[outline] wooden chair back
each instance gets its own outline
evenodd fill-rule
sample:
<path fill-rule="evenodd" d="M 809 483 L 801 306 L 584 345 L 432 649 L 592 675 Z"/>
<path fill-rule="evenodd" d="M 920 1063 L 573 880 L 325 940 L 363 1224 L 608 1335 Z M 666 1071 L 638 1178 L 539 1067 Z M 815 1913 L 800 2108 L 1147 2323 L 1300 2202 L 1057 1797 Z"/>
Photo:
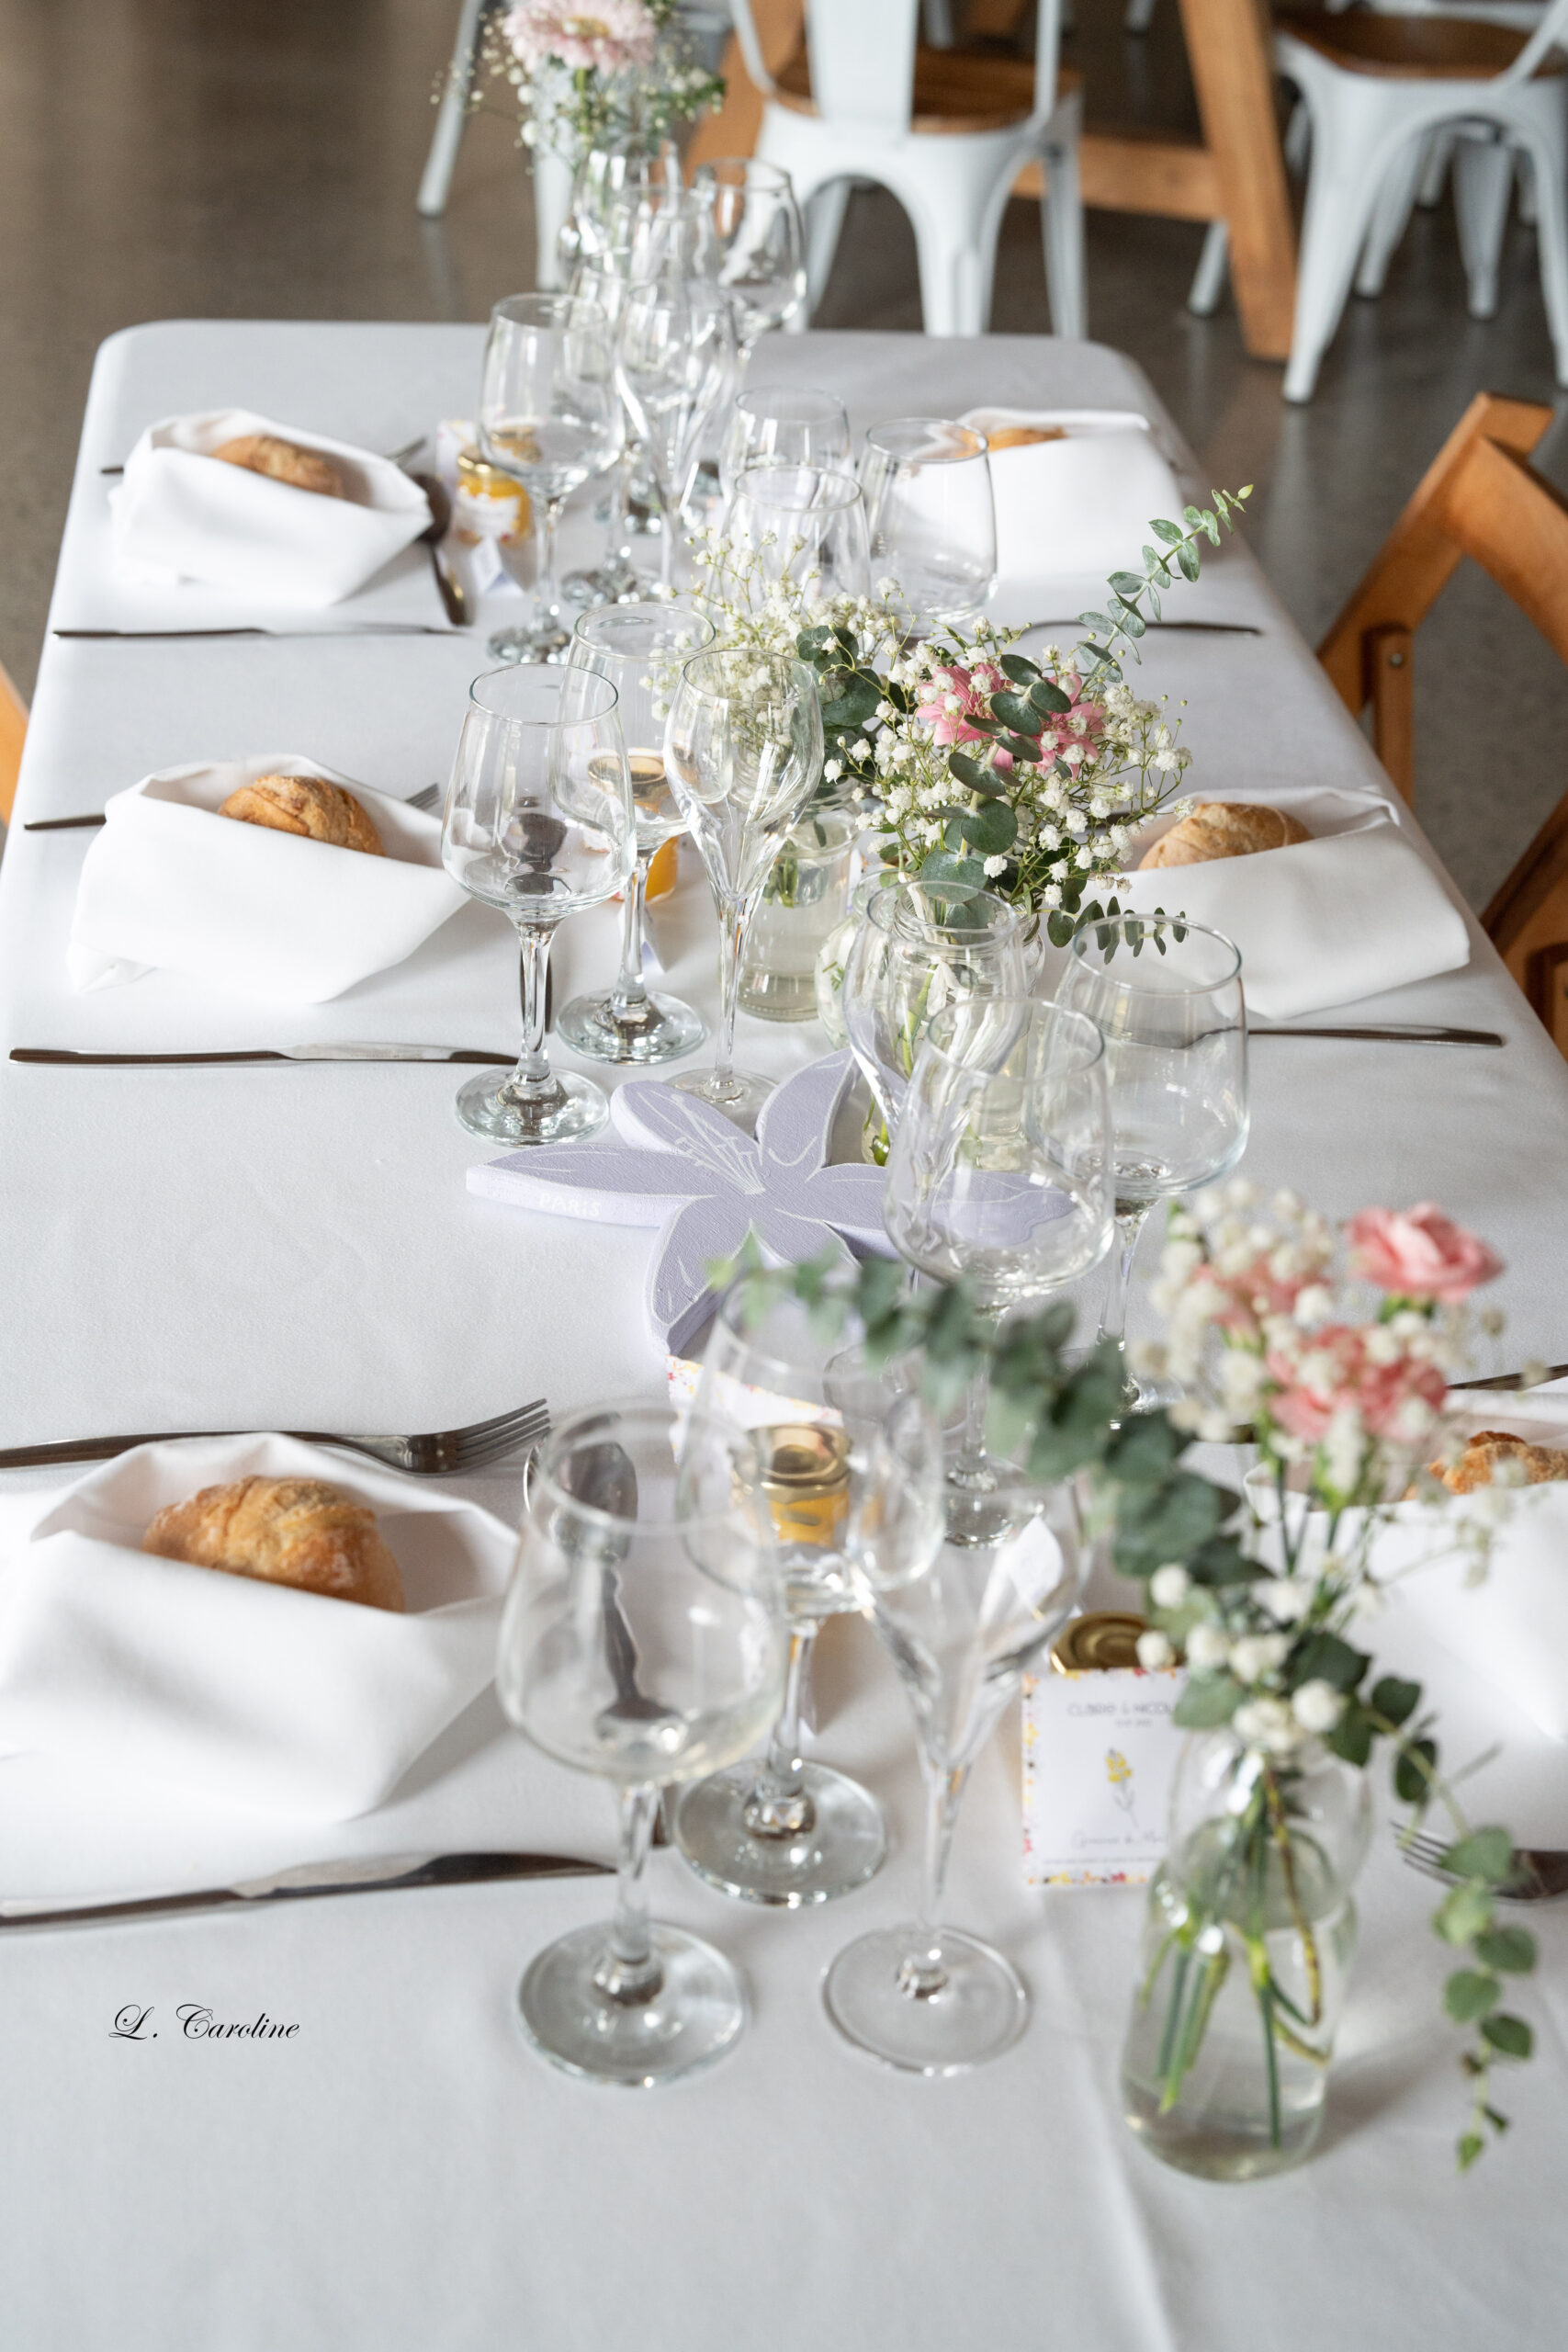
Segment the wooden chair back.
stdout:
<path fill-rule="evenodd" d="M 1551 407 L 1478 393 L 1418 485 L 1386 542 L 1318 650 L 1335 689 L 1355 716 L 1371 704 L 1377 754 L 1407 803 L 1415 803 L 1414 633 L 1465 555 L 1479 562 L 1506 591 L 1568 666 L 1568 503 L 1528 462 L 1553 416 Z M 1483 926 L 1543 1023 L 1568 1057 L 1568 797 L 1566 794 L 1481 916 Z"/>
<path fill-rule="evenodd" d="M 10 822 L 28 715 L 28 707 L 2 665 L 0 665 L 0 824 Z"/>

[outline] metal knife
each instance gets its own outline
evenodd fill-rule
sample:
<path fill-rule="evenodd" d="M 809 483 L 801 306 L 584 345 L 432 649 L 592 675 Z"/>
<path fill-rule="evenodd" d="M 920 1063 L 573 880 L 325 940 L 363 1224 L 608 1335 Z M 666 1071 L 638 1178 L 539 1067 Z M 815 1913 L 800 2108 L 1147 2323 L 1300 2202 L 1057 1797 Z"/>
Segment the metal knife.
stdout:
<path fill-rule="evenodd" d="M 1145 631 L 1227 634 L 1258 637 L 1266 633 L 1259 626 L 1213 620 L 1187 620 L 1170 621 L 1151 619 L 1145 622 Z M 1066 631 L 1084 631 L 1085 626 L 1082 616 L 1070 619 L 1039 620 L 1024 625 L 1023 634 L 1042 629 L 1055 629 Z"/>
<path fill-rule="evenodd" d="M 56 1048 L 14 1047 L 8 1056 L 12 1062 L 62 1066 L 137 1067 L 294 1062 L 419 1062 L 507 1066 L 516 1061 L 516 1053 L 403 1043 L 335 1042 L 300 1045 L 290 1048 L 220 1050 L 176 1053 L 96 1053 Z"/>
<path fill-rule="evenodd" d="M 88 641 L 124 640 L 174 640 L 201 639 L 338 639 L 370 636 L 397 637 L 458 637 L 457 628 L 432 624 L 381 622 L 318 628 L 274 628 L 256 626 L 155 629 L 123 629 L 108 628 L 57 628 L 51 632 L 55 638 Z"/>
<path fill-rule="evenodd" d="M 1520 1388 L 1521 1375 L 1516 1372 L 1486 1377 L 1455 1381 L 1449 1383 L 1450 1390 L 1518 1391 L 1524 1394 L 1530 1393 Z M 1542 1367 L 1542 1380 L 1551 1381 L 1568 1376 L 1568 1363 Z"/>
<path fill-rule="evenodd" d="M 1490 1031 L 1430 1024 L 1397 1024 L 1386 1026 L 1289 1027 L 1260 1026 L 1248 1023 L 1248 1037 L 1296 1037 L 1480 1046 L 1500 1048 L 1507 1042 L 1502 1035 Z"/>
<path fill-rule="evenodd" d="M 60 1903 L 58 1898 L 0 1901 L 0 1930 L 51 1928 L 367 1892 L 500 1881 L 614 1874 L 612 1865 L 578 1857 L 508 1851 L 479 1851 L 450 1854 L 419 1854 L 344 1860 L 302 1865 L 265 1877 L 219 1887 L 107 1902 Z"/>

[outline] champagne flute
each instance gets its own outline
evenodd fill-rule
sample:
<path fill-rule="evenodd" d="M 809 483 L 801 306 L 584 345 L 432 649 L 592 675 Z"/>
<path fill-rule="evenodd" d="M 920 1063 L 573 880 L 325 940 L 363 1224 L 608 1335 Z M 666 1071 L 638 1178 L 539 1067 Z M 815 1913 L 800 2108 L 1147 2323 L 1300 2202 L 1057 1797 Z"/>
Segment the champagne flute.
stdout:
<path fill-rule="evenodd" d="M 685 1929 L 649 1920 L 643 1876 L 661 1785 L 695 1779 L 739 1758 L 764 1734 L 778 1703 L 784 1673 L 784 1631 L 757 1453 L 743 1433 L 703 1417 L 638 1403 L 592 1408 L 568 1421 L 536 1457 L 515 1573 L 502 1615 L 496 1679 L 507 1716 L 555 1761 L 611 1781 L 621 1797 L 620 1861 L 615 1920 L 572 1930 L 536 1956 L 517 1988 L 521 2025 L 536 2049 L 565 2071 L 587 2079 L 650 2088 L 712 2063 L 732 2048 L 747 2022 L 746 1994 L 728 1962 Z"/>
<path fill-rule="evenodd" d="M 1099 1334 L 1125 1351 L 1125 1324 L 1132 1270 L 1141 1233 L 1153 1204 L 1200 1187 L 1230 1171 L 1243 1154 L 1249 1127 L 1247 1029 L 1240 952 L 1225 935 L 1178 917 L 1125 915 L 1088 924 L 1074 938 L 1057 1001 L 1092 1017 L 1104 1035 L 1112 1125 L 1117 1253 Z M 1146 1410 L 1176 1399 L 1173 1387 L 1127 1379 L 1128 1403 Z"/>
<path fill-rule="evenodd" d="M 721 1023 L 716 1067 L 671 1080 L 750 1130 L 773 1082 L 734 1069 L 734 1032 L 745 937 L 777 852 L 820 781 L 824 756 L 821 718 L 815 674 L 798 660 L 750 649 L 715 647 L 684 662 L 665 731 L 666 769 L 672 790 L 687 816 L 713 889 L 720 924 Z"/>
<path fill-rule="evenodd" d="M 804 230 L 789 173 L 759 158 L 731 157 L 703 164 L 694 175 L 693 190 L 710 209 L 715 246 L 712 267 L 734 305 L 741 375 L 761 335 L 785 323 L 803 310 L 807 293 Z"/>
<path fill-rule="evenodd" d="M 634 808 L 615 687 L 609 679 L 580 668 L 516 664 L 479 677 L 472 686 L 446 805 L 441 854 L 448 874 L 470 895 L 505 913 L 518 933 L 523 953 L 524 1046 L 516 1068 L 498 1080 L 493 1072 L 479 1072 L 459 1091 L 457 1117 L 473 1133 L 507 1144 L 545 1144 L 593 1133 L 604 1123 L 609 1106 L 601 1089 L 578 1075 L 552 1071 L 545 1045 L 546 983 L 550 945 L 558 924 L 577 910 L 602 903 L 630 884 L 636 865 Z"/>
<path fill-rule="evenodd" d="M 864 597 L 870 591 L 869 554 L 864 510 L 859 485 L 846 473 L 773 458 L 747 464 L 737 479 L 725 526 L 725 536 L 735 548 L 753 560 L 752 605 L 764 605 L 776 588 L 785 584 L 799 592 L 807 606 L 840 596 Z"/>
<path fill-rule="evenodd" d="M 714 626 L 704 616 L 682 605 L 660 602 L 611 605 L 578 619 L 570 657 L 571 664 L 608 678 L 615 684 L 622 732 L 626 739 L 636 827 L 637 867 L 626 892 L 620 971 L 613 989 L 574 999 L 557 1018 L 556 1032 L 566 1045 L 592 1058 L 615 1063 L 651 1064 L 679 1057 L 695 1049 L 706 1033 L 701 1017 L 680 999 L 649 990 L 643 974 L 644 909 L 649 862 L 661 844 L 686 831 L 687 819 L 667 783 L 663 746 L 664 727 L 682 662 L 714 640 Z"/>
<path fill-rule="evenodd" d="M 950 420 L 918 417 L 886 421 L 868 431 L 861 477 L 867 509 L 872 564 L 875 578 L 890 577 L 897 586 L 907 638 L 922 639 L 942 626 L 967 628 L 979 616 L 994 591 L 997 575 L 996 522 L 987 442 L 983 435 Z"/>
<path fill-rule="evenodd" d="M 604 310 L 592 303 L 560 295 L 519 295 L 502 301 L 492 311 L 482 376 L 479 424 L 484 455 L 528 489 L 536 532 L 536 567 L 534 616 L 529 625 L 499 631 L 490 640 L 489 650 L 495 659 L 536 662 L 558 658 L 570 640 L 562 621 L 555 570 L 555 537 L 560 512 L 572 491 L 615 462 L 622 444 L 622 421 L 611 378 L 611 328 Z"/>
<path fill-rule="evenodd" d="M 560 583 L 563 596 L 574 605 L 595 605 L 637 597 L 642 583 L 631 561 L 626 503 L 639 450 L 628 435 L 610 472 L 605 544 L 599 564 L 568 572 Z M 592 302 L 604 311 L 614 335 L 632 273 L 633 249 L 630 244 L 601 244 L 576 263 L 568 289 L 574 298 Z"/>
<path fill-rule="evenodd" d="M 666 595 L 672 593 L 674 542 L 680 513 L 705 428 L 731 390 L 736 366 L 732 314 L 724 295 L 712 284 L 667 270 L 631 285 L 623 306 L 615 343 L 615 379 L 634 430 L 648 453 L 664 514 L 660 543 L 660 586 Z"/>
<path fill-rule="evenodd" d="M 766 460 L 851 472 L 852 445 L 847 413 L 840 398 L 818 389 L 770 386 L 745 390 L 731 402 L 719 457 L 720 480 L 726 504 L 733 495 L 739 475 L 747 465 Z"/>

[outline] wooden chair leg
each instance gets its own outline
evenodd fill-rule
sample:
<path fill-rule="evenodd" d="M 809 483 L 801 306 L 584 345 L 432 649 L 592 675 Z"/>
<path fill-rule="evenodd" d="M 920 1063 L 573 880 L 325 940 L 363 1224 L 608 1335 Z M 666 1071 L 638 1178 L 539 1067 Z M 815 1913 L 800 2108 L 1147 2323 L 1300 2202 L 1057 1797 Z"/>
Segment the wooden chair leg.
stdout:
<path fill-rule="evenodd" d="M 28 707 L 2 665 L 0 668 L 0 822 L 9 825 L 28 715 Z"/>
<path fill-rule="evenodd" d="M 1366 695 L 1372 708 L 1374 749 L 1386 772 L 1407 804 L 1414 805 L 1415 785 L 1414 752 L 1413 633 L 1409 628 L 1396 623 L 1370 630 L 1366 638 Z"/>

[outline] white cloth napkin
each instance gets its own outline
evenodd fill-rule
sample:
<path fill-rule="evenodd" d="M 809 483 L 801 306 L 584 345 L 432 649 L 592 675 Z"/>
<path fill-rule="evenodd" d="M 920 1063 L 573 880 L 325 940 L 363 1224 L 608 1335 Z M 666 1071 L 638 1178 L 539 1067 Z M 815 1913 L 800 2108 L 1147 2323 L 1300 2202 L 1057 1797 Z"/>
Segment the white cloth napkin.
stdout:
<path fill-rule="evenodd" d="M 244 1808 L 346 1820 L 383 1801 L 412 1762 L 492 1677 L 501 1604 L 515 1544 L 514 1532 L 484 1510 L 355 1458 L 270 1435 L 146 1445 L 95 1471 L 46 1503 L 28 1540 L 12 1540 L 0 1556 L 0 1752 L 45 1751 L 103 1771 L 171 1782 Z M 207 1487 L 250 1475 L 323 1477 L 376 1510 L 379 1531 L 402 1571 L 409 1613 L 400 1615 L 141 1553 L 140 1541 L 156 1511 Z"/>
<path fill-rule="evenodd" d="M 200 977 L 247 993 L 299 1003 L 320 1002 L 406 957 L 466 902 L 440 864 L 441 820 L 300 755 L 264 754 L 238 763 L 194 764 L 156 774 L 107 801 L 107 821 L 84 860 L 68 952 L 71 979 L 79 991 L 125 982 L 156 967 Z M 304 774 L 352 789 L 375 825 L 386 854 L 380 858 L 217 815 L 223 802 L 240 786 L 265 774 Z"/>
<path fill-rule="evenodd" d="M 148 581 L 192 580 L 252 593 L 260 600 L 315 607 L 331 606 L 354 593 L 429 526 L 432 514 L 424 492 L 387 458 L 240 409 L 164 419 L 142 433 L 126 463 L 122 482 L 110 495 L 115 549 L 124 568 Z M 209 453 L 234 437 L 265 433 L 326 454 L 339 465 L 347 493 L 340 499 L 308 492 L 211 457 Z"/>
<path fill-rule="evenodd" d="M 1141 547 L 1152 541 L 1151 518 L 1180 519 L 1184 501 L 1172 469 L 1155 444 L 1147 421 L 1136 413 L 1110 411 L 1049 412 L 983 408 L 971 410 L 959 421 L 987 435 L 1008 426 L 1062 427 L 1065 438 L 990 451 L 997 522 L 998 590 L 1021 582 L 1139 567 Z"/>

